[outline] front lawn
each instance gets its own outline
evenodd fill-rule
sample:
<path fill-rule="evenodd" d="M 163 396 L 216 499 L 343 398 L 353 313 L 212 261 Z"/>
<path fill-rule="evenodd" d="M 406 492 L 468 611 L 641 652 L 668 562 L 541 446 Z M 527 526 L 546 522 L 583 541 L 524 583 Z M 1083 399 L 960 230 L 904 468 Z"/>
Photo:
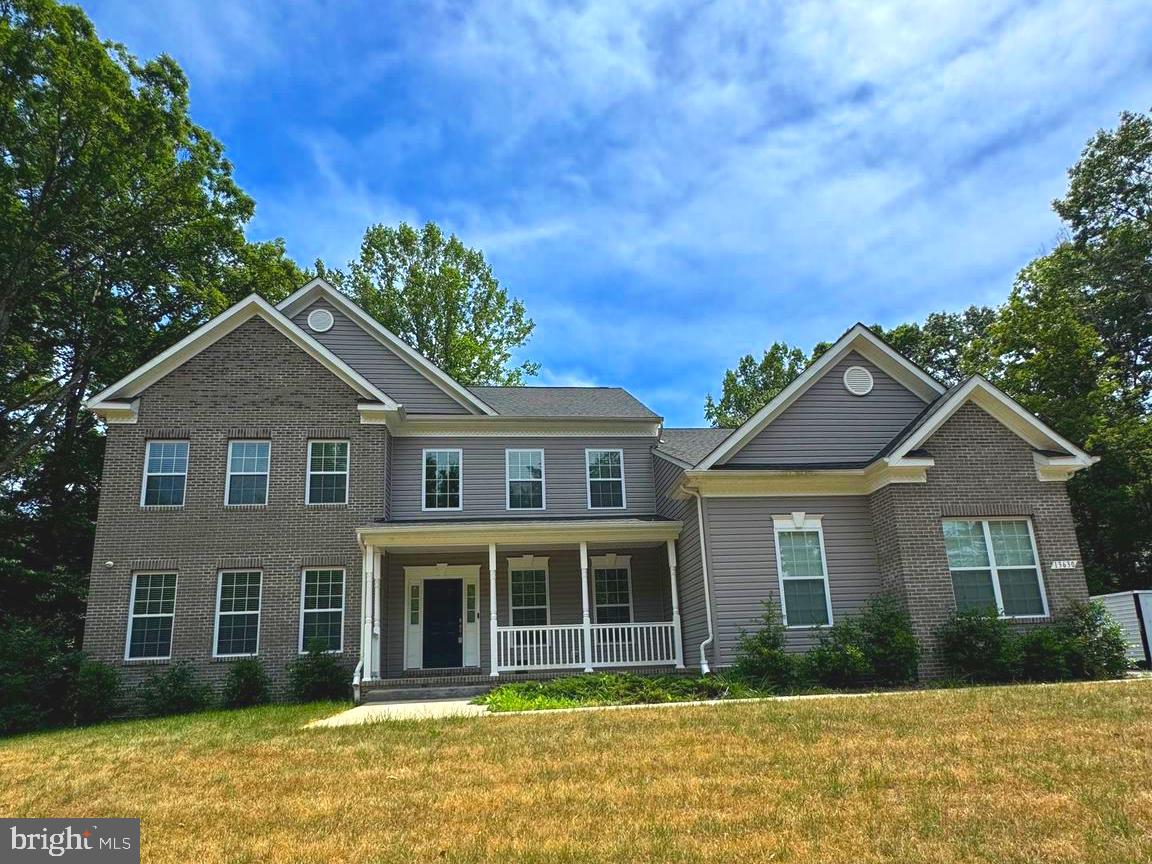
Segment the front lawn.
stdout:
<path fill-rule="evenodd" d="M 1135 682 L 908 692 L 895 695 L 643 710 L 486 717 L 305 730 L 304 722 L 336 711 L 336 706 L 270 707 L 32 735 L 0 742 L 0 813 L 6 816 L 142 816 L 144 860 L 152 862 L 343 861 L 672 861 L 1131 862 L 1152 860 L 1152 680 Z"/>

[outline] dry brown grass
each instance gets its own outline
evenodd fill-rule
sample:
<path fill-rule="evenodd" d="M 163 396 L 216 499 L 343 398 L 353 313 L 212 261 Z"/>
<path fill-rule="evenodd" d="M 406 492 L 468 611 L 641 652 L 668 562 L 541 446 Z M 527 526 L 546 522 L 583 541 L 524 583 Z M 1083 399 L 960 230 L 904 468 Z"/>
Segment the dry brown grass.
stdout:
<path fill-rule="evenodd" d="M 145 722 L 34 736 L 0 743 L 0 815 L 141 816 L 145 862 L 517 860 L 521 861 L 1066 862 L 1152 861 L 1152 681 L 1127 683 L 920 692 L 890 696 L 650 710 L 478 718 L 306 730 L 300 726 L 325 710 L 283 707 Z"/>

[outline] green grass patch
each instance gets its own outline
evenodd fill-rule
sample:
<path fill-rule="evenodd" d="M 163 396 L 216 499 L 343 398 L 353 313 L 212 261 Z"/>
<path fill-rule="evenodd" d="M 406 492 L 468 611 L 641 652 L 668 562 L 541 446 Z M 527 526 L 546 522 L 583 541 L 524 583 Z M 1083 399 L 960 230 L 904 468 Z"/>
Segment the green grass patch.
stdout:
<path fill-rule="evenodd" d="M 501 685 L 473 701 L 487 706 L 493 712 L 523 711 L 592 706 L 650 704 L 708 700 L 752 698 L 774 695 L 772 691 L 754 688 L 739 680 L 720 676 L 695 677 L 681 676 L 646 676 L 624 673 L 592 673 L 564 677 L 538 682 L 520 682 Z"/>

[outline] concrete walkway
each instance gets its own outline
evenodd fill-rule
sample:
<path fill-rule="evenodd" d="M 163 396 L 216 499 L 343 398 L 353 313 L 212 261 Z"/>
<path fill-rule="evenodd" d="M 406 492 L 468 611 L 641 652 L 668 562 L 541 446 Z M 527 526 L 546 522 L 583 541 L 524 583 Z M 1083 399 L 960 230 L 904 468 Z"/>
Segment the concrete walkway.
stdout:
<path fill-rule="evenodd" d="M 398 720 L 424 720 L 466 716 L 476 716 L 488 714 L 487 706 L 469 704 L 468 699 L 444 699 L 436 700 L 372 703 L 361 705 L 330 717 L 310 722 L 306 727 L 335 727 Z"/>

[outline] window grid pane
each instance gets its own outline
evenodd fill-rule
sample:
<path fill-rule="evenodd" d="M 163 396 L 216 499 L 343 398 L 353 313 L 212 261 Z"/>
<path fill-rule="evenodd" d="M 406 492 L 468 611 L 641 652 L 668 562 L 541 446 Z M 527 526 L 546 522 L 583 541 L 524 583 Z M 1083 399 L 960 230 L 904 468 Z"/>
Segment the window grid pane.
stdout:
<path fill-rule="evenodd" d="M 1045 614 L 1044 600 L 1029 521 L 1016 519 L 991 519 L 987 520 L 944 520 L 942 526 L 957 607 L 959 611 L 992 609 L 1005 616 L 1040 616 Z M 1001 607 L 997 609 L 997 588 Z"/>
<path fill-rule="evenodd" d="M 998 520 L 988 522 L 989 535 L 992 541 L 993 553 L 998 568 L 1019 567 L 1032 567 L 1036 565 L 1027 523 L 1022 521 L 1004 521 Z"/>
<path fill-rule="evenodd" d="M 143 502 L 145 506 L 182 506 L 184 502 L 188 461 L 188 443 L 180 441 L 149 441 L 146 446 L 146 455 Z"/>
<path fill-rule="evenodd" d="M 820 535 L 818 531 L 781 531 L 777 533 L 780 556 L 781 574 L 784 579 L 795 578 L 823 578 L 825 574 L 821 550 Z"/>
<path fill-rule="evenodd" d="M 424 460 L 424 505 L 426 509 L 460 509 L 460 466 L 461 452 L 453 450 L 427 451 Z"/>
<path fill-rule="evenodd" d="M 990 570 L 960 570 L 952 572 L 952 582 L 957 605 L 959 611 L 996 610 L 996 599 Z"/>
<path fill-rule="evenodd" d="M 622 453 L 617 450 L 588 450 L 586 456 L 589 493 L 589 504 L 592 509 L 605 508 L 622 508 L 624 504 L 622 461 Z"/>
<path fill-rule="evenodd" d="M 348 478 L 348 460 L 349 446 L 347 441 L 311 441 L 309 445 L 308 504 L 347 504 Z"/>
<path fill-rule="evenodd" d="M 990 566 L 983 530 L 982 523 L 978 521 L 945 520 L 943 525 L 946 553 L 951 568 L 968 567 L 980 567 L 985 568 Z"/>
<path fill-rule="evenodd" d="M 170 656 L 177 574 L 137 574 L 134 579 L 134 583 L 128 657 L 132 659 L 143 658 L 161 658 Z"/>
<path fill-rule="evenodd" d="M 1044 607 L 1036 568 L 1000 568 L 998 572 L 1005 615 L 1043 615 Z"/>
<path fill-rule="evenodd" d="M 630 570 L 624 566 L 620 568 L 595 568 L 594 573 L 594 591 L 597 623 L 630 623 L 631 617 Z"/>
<path fill-rule="evenodd" d="M 302 641 L 301 650 L 309 650 L 314 642 L 320 642 L 326 651 L 338 651 L 342 649 L 343 598 L 344 574 L 343 570 L 306 570 L 304 576 Z"/>
<path fill-rule="evenodd" d="M 807 626 L 828 625 L 828 619 L 824 579 L 788 579 L 783 582 L 783 587 L 788 626 Z"/>

